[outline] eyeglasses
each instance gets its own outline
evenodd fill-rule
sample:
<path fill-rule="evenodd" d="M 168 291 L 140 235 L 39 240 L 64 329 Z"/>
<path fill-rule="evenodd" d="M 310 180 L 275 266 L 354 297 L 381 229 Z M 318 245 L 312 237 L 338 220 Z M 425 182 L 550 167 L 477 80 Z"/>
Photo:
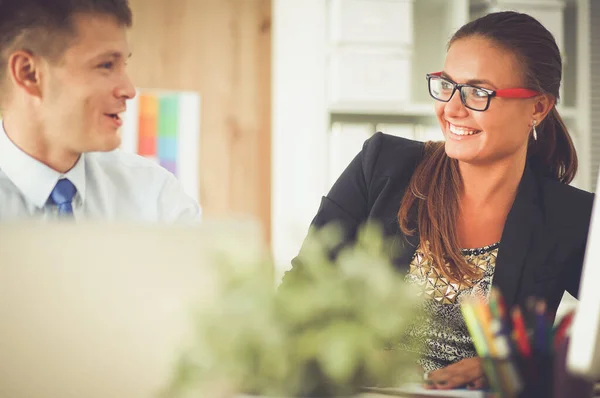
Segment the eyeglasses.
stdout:
<path fill-rule="evenodd" d="M 468 108 L 475 111 L 484 111 L 489 108 L 490 102 L 493 97 L 511 98 L 517 98 L 521 99 L 530 98 L 542 94 L 533 90 L 522 88 L 516 88 L 497 90 L 492 90 L 467 84 L 458 84 L 447 78 L 441 76 L 441 72 L 427 74 L 426 77 L 430 96 L 436 100 L 444 102 L 449 102 L 457 89 L 460 93 L 460 98 L 463 105 Z"/>

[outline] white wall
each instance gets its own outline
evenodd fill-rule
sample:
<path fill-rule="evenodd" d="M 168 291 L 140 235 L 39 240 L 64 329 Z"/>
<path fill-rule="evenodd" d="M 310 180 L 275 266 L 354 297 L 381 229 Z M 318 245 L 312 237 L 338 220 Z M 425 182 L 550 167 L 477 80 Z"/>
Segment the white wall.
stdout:
<path fill-rule="evenodd" d="M 326 190 L 327 178 L 326 165 L 328 116 L 325 96 L 326 78 L 326 0 L 273 0 L 273 38 L 272 149 L 272 242 L 275 260 L 279 267 L 277 276 L 290 265 L 290 261 L 297 253 L 311 221 Z"/>

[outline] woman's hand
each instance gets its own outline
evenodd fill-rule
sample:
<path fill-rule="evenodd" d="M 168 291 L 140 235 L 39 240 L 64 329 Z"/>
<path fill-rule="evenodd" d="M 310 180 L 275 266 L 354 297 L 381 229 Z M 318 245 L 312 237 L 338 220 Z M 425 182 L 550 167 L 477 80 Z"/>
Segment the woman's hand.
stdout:
<path fill-rule="evenodd" d="M 425 381 L 425 387 L 431 389 L 451 389 L 465 386 L 470 389 L 482 389 L 487 387 L 487 381 L 484 373 L 481 358 L 467 358 L 441 369 L 431 372 Z"/>

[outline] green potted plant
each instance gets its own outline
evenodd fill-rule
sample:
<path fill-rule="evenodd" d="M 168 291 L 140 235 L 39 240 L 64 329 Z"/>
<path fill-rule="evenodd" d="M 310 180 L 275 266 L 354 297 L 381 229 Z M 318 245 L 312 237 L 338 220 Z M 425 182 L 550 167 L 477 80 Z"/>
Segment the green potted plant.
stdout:
<path fill-rule="evenodd" d="M 362 228 L 354 245 L 343 248 L 333 261 L 329 254 L 339 241 L 339 228 L 329 226 L 309 234 L 298 260 L 303 264 L 277 292 L 268 272 L 256 272 L 273 265 L 240 266 L 240 261 L 224 253 L 218 265 L 225 288 L 218 306 L 210 310 L 204 309 L 196 315 L 193 342 L 182 355 L 165 396 L 171 398 L 204 397 L 233 397 L 240 394 L 280 397 L 320 397 L 351 396 L 366 386 L 397 385 L 407 380 L 415 369 L 415 357 L 409 353 L 391 350 L 395 341 L 400 341 L 413 318 L 418 305 L 416 293 L 393 268 L 389 261 L 391 246 L 383 240 L 380 229 L 371 224 Z"/>

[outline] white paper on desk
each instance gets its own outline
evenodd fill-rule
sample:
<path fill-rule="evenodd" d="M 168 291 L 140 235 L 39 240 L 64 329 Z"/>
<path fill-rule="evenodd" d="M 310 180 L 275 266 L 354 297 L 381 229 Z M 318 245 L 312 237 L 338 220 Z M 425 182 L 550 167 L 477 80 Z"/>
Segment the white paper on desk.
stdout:
<path fill-rule="evenodd" d="M 462 389 L 446 390 L 437 390 L 425 389 L 420 383 L 409 383 L 411 384 L 406 384 L 400 387 L 388 388 L 369 388 L 364 390 L 375 392 L 385 393 L 391 395 L 395 393 L 399 394 L 418 394 L 421 396 L 429 396 L 434 397 L 439 396 L 446 397 L 469 398 L 485 398 L 486 394 L 484 391 Z"/>

